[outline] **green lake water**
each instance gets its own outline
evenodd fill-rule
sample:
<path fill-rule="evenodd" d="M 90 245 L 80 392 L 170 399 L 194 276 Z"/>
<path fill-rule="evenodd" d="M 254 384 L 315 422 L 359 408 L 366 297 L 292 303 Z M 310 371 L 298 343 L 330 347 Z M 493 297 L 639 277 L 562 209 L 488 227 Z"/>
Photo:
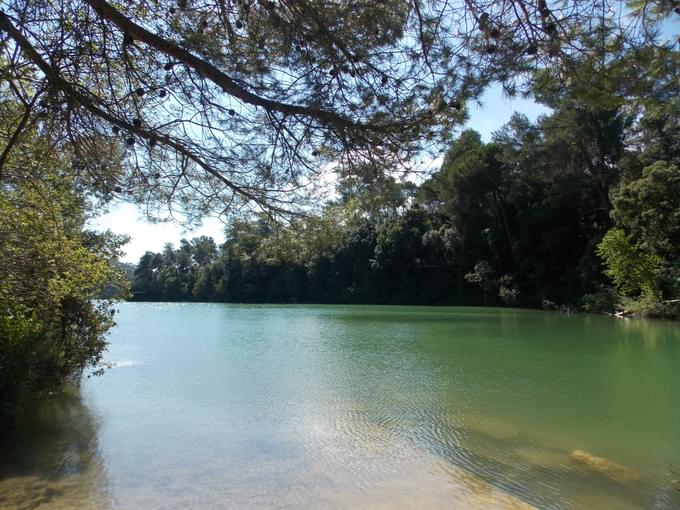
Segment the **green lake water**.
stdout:
<path fill-rule="evenodd" d="M 56 394 L 32 408 L 17 431 L 0 438 L 0 509 L 118 508 L 123 509 L 246 508 L 400 508 L 680 509 L 680 324 L 660 321 L 617 320 L 604 317 L 506 309 L 366 306 L 248 306 L 244 305 L 121 303 L 106 358 L 113 366 L 101 377 L 84 378 L 80 389 Z"/>

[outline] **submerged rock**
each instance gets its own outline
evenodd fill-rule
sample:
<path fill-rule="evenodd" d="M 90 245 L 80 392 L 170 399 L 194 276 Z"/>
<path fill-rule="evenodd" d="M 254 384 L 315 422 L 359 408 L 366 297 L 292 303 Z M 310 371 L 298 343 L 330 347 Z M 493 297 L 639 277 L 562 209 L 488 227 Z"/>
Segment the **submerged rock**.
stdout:
<path fill-rule="evenodd" d="M 641 475 L 637 472 L 627 467 L 616 463 L 609 460 L 579 449 L 572 452 L 570 458 L 589 470 L 605 476 L 613 480 L 620 482 L 629 482 L 641 479 Z"/>

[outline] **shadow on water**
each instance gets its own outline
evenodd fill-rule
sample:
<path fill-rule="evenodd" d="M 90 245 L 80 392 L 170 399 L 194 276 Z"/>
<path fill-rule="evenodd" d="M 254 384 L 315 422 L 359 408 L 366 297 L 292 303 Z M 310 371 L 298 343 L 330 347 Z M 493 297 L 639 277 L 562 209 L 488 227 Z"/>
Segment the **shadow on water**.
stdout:
<path fill-rule="evenodd" d="M 98 451 L 97 437 L 98 431 L 97 421 L 82 401 L 79 388 L 70 386 L 62 392 L 51 395 L 31 405 L 20 419 L 14 430 L 4 432 L 0 440 L 0 508 L 7 510 L 86 508 L 108 508 L 108 492 L 105 469 Z"/>

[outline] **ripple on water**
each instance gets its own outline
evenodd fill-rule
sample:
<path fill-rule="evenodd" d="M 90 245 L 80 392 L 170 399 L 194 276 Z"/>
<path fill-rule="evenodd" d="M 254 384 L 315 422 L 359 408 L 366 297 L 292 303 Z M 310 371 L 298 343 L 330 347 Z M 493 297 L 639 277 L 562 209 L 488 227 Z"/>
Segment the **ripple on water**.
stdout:
<path fill-rule="evenodd" d="M 658 405 L 646 407 L 644 421 L 633 423 L 629 398 L 641 387 L 636 416 L 653 393 L 661 403 L 677 395 L 677 372 L 669 339 L 668 352 L 636 350 L 635 343 L 588 336 L 578 317 L 568 342 L 551 341 L 539 319 L 523 330 L 514 319 L 548 317 L 537 313 L 503 311 L 507 324 L 492 309 L 478 315 L 444 309 L 434 312 L 398 308 L 385 313 L 383 308 L 327 308 L 225 307 L 218 305 L 129 305 L 120 306 L 119 326 L 110 336 L 114 368 L 138 367 L 142 358 L 148 365 L 145 370 L 120 370 L 87 385 L 87 407 L 74 402 L 44 416 L 46 424 L 27 440 L 28 462 L 15 462 L 22 455 L 0 459 L 9 468 L 0 474 L 0 509 L 118 508 L 151 510 L 173 508 L 412 508 L 511 509 L 548 508 L 558 510 L 647 508 L 656 510 L 680 508 L 671 480 L 662 485 L 653 470 L 661 449 L 675 463 L 678 451 L 671 425 L 677 422 L 677 409 Z M 612 480 L 569 457 L 578 448 L 629 466 L 644 475 L 640 481 Z M 659 427 L 642 444 L 626 441 L 651 422 Z M 48 459 L 49 469 L 23 469 L 39 457 Z M 636 456 L 654 461 L 638 465 Z M 558 378 L 569 371 L 570 380 Z"/>

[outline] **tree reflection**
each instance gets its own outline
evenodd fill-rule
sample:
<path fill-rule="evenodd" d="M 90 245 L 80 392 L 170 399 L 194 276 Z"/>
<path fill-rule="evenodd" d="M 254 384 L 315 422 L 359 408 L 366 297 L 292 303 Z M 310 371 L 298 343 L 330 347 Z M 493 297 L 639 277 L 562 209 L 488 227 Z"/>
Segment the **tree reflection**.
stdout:
<path fill-rule="evenodd" d="M 107 508 L 109 502 L 106 472 L 98 447 L 98 422 L 82 401 L 79 389 L 71 386 L 58 394 L 51 395 L 31 406 L 20 419 L 15 430 L 4 433 L 0 440 L 0 507 L 10 509 L 39 508 Z"/>

